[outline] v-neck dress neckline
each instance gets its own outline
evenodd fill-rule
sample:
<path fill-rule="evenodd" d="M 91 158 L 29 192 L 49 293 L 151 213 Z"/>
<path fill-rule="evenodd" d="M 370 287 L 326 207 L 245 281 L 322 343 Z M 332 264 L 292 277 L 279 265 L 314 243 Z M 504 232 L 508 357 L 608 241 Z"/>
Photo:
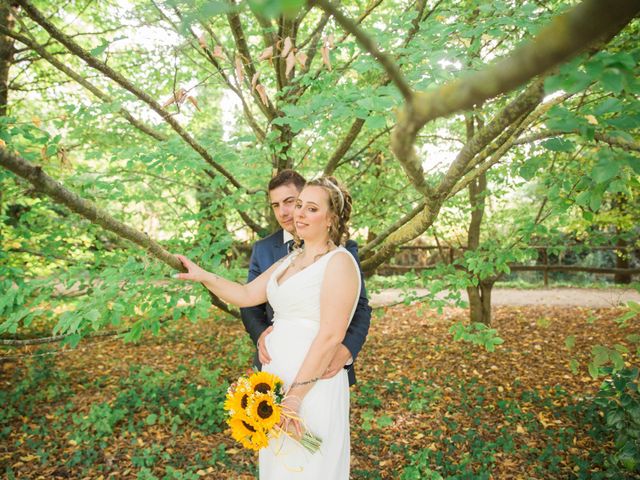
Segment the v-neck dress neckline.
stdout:
<path fill-rule="evenodd" d="M 291 278 L 295 277 L 304 272 L 311 269 L 315 265 L 319 264 L 322 260 L 332 252 L 338 249 L 334 248 L 323 255 L 324 256 L 301 270 L 297 271 L 280 283 L 281 278 L 290 266 L 294 256 L 288 259 L 288 263 L 283 272 L 277 272 L 281 275 L 278 277 L 274 278 L 275 283 L 277 287 L 281 287 L 288 282 Z M 300 253 L 296 254 L 300 256 Z"/>

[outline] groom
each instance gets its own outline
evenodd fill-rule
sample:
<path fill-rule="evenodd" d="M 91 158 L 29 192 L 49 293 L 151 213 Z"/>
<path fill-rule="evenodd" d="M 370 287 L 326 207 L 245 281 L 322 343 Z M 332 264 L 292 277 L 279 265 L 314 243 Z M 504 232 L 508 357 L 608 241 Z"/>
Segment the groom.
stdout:
<path fill-rule="evenodd" d="M 252 251 L 248 275 L 248 282 L 252 281 L 274 263 L 288 254 L 293 243 L 293 235 L 294 229 L 293 214 L 297 197 L 302 190 L 306 182 L 300 174 L 292 170 L 283 170 L 269 181 L 268 194 L 271 207 L 281 228 L 269 236 L 255 243 Z M 322 378 L 334 377 L 343 367 L 348 370 L 349 385 L 355 384 L 355 375 L 353 364 L 365 341 L 370 324 L 371 314 L 363 279 L 361 274 L 361 292 L 356 309 L 343 341 L 338 348 Z M 244 326 L 258 350 L 254 364 L 260 368 L 262 363 L 269 363 L 271 359 L 265 345 L 264 338 L 272 331 L 273 308 L 267 303 L 262 305 L 240 309 Z M 350 239 L 345 246 L 359 264 L 357 244 Z"/>

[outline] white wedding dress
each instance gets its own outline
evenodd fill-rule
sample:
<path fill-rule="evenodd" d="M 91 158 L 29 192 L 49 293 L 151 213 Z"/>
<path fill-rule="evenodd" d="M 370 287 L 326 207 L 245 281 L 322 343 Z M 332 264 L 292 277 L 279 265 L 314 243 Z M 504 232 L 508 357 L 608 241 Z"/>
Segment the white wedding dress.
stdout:
<path fill-rule="evenodd" d="M 342 369 L 334 378 L 318 381 L 303 399 L 300 415 L 307 429 L 322 440 L 322 446 L 313 455 L 286 435 L 271 440 L 269 446 L 259 451 L 259 480 L 284 480 L 288 479 L 307 480 L 348 480 L 350 456 L 349 407 L 349 387 L 346 369 Z M 320 300 L 321 288 L 328 262 L 336 254 L 346 254 L 352 261 L 359 275 L 358 265 L 352 255 L 344 247 L 338 247 L 322 257 L 308 267 L 278 283 L 279 278 L 297 253 L 290 254 L 273 273 L 267 285 L 267 298 L 274 310 L 274 328 L 266 338 L 265 344 L 272 359 L 270 363 L 263 366 L 263 370 L 277 375 L 285 382 L 285 390 L 292 383 L 319 329 L 321 305 Z M 354 314 L 359 295 L 359 291 L 350 314 Z"/>

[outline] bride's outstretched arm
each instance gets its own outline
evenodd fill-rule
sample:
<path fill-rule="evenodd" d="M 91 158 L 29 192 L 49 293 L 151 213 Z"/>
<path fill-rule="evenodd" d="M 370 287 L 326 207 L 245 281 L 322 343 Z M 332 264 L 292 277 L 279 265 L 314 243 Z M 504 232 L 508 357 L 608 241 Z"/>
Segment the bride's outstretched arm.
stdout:
<path fill-rule="evenodd" d="M 313 341 L 290 389 L 288 395 L 301 401 L 307 393 L 322 376 L 326 370 L 336 350 L 343 340 L 351 317 L 352 309 L 358 295 L 360 280 L 359 274 L 348 252 L 335 254 L 329 261 L 321 289 L 320 303 L 321 307 L 320 326 L 318 333 Z"/>
<path fill-rule="evenodd" d="M 174 274 L 174 278 L 193 281 L 203 283 L 205 287 L 222 299 L 224 301 L 240 307 L 248 307 L 261 304 L 266 302 L 266 287 L 271 275 L 280 263 L 277 262 L 264 272 L 248 284 L 242 284 L 228 280 L 216 274 L 206 271 L 183 255 L 175 255 L 180 260 L 187 270 L 187 273 Z"/>

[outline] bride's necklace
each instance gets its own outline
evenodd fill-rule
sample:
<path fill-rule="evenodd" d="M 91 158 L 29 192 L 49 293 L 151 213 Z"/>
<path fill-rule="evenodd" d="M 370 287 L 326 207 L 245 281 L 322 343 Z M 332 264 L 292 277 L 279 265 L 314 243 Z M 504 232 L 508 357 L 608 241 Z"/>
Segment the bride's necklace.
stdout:
<path fill-rule="evenodd" d="M 290 264 L 290 268 L 298 272 L 303 270 L 308 267 L 314 263 L 319 259 L 331 251 L 335 246 L 331 240 L 327 240 L 327 249 L 323 252 L 314 256 L 311 262 L 305 264 L 303 263 L 300 255 L 293 258 Z"/>

